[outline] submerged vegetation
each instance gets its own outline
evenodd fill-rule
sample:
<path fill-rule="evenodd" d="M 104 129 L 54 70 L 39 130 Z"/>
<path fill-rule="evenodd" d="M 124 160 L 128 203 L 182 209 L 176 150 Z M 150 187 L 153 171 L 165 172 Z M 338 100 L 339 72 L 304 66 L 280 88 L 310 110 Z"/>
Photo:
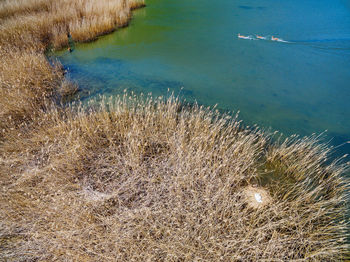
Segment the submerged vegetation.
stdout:
<path fill-rule="evenodd" d="M 94 261 L 269 261 L 292 260 L 336 261 L 348 259 L 349 246 L 346 238 L 349 232 L 346 218 L 349 182 L 343 175 L 349 166 L 341 161 L 329 161 L 330 148 L 318 142 L 318 137 L 301 138 L 293 137 L 279 141 L 258 129 L 245 129 L 235 117 L 221 114 L 214 110 L 197 106 L 186 107 L 174 97 L 165 98 L 137 97 L 126 93 L 122 96 L 91 103 L 87 106 L 73 105 L 66 107 L 59 106 L 61 100 L 76 89 L 65 81 L 61 66 L 49 64 L 43 52 L 50 47 L 61 48 L 67 44 L 67 32 L 76 40 L 87 41 L 127 24 L 131 10 L 144 2 L 76 0 L 68 1 L 13 0 L 0 2 L 0 129 L 0 258 L 6 261 L 49 261 L 53 260 Z"/>

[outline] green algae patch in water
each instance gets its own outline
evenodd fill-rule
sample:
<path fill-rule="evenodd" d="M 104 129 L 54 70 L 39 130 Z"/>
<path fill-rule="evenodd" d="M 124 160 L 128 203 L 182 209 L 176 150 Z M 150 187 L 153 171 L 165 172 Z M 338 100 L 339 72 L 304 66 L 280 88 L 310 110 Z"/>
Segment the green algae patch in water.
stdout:
<path fill-rule="evenodd" d="M 202 105 L 217 105 L 220 110 L 238 111 L 246 124 L 257 124 L 262 127 L 278 130 L 288 135 L 292 134 L 307 135 L 328 130 L 328 137 L 333 138 L 332 143 L 337 145 L 350 140 L 350 90 L 348 86 L 350 79 L 350 6 L 341 0 L 305 1 L 236 1 L 221 0 L 217 1 L 204 0 L 199 3 L 193 0 L 148 0 L 146 8 L 134 12 L 134 17 L 129 27 L 121 29 L 92 43 L 77 45 L 74 53 L 58 52 L 58 58 L 69 72 L 68 76 L 79 83 L 81 89 L 93 96 L 101 94 L 108 95 L 120 94 L 125 89 L 139 93 L 152 93 L 156 96 L 167 94 L 169 90 L 190 101 L 197 101 Z M 254 40 L 241 39 L 236 36 L 240 34 L 249 36 Z M 350 152 L 350 148 L 346 146 L 339 148 L 346 153 Z M 287 42 L 271 41 L 272 37 L 277 37 Z M 257 39 L 256 34 L 266 39 Z"/>

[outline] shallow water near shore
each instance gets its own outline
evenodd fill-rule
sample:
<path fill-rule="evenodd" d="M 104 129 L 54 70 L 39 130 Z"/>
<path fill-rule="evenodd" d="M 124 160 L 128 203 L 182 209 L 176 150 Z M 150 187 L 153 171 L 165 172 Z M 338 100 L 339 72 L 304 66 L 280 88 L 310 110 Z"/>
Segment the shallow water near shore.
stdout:
<path fill-rule="evenodd" d="M 194 101 L 206 105 L 217 105 L 220 110 L 240 111 L 240 117 L 246 125 L 256 124 L 265 129 L 270 127 L 287 135 L 293 134 L 308 135 L 328 130 L 326 137 L 335 146 L 350 140 L 350 2 L 345 0 L 295 1 L 259 0 L 238 1 L 220 0 L 216 1 L 206 0 L 199 1 L 189 0 L 147 0 L 147 7 L 136 11 L 129 27 L 123 28 L 92 43 L 76 45 L 74 52 L 60 51 L 55 54 L 68 72 L 67 77 L 78 82 L 85 100 L 100 94 L 109 95 L 122 93 L 124 89 L 156 95 L 166 95 L 172 92 L 189 101 Z M 350 153 L 350 144 L 337 148 L 339 154 Z M 237 38 L 238 33 L 248 36 L 253 40 Z M 287 42 L 270 41 L 272 36 L 282 39 Z M 262 36 L 267 39 L 256 39 L 256 35 Z"/>

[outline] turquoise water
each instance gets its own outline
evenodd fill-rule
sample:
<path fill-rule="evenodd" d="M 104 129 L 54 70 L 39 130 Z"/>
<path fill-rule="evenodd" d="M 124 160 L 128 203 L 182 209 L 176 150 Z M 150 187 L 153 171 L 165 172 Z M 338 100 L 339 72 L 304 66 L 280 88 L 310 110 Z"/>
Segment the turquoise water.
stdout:
<path fill-rule="evenodd" d="M 244 0 L 147 0 L 147 7 L 136 11 L 129 27 L 121 29 L 92 43 L 77 45 L 73 53 L 62 51 L 57 53 L 58 58 L 68 71 L 68 77 L 78 82 L 85 98 L 101 94 L 119 94 L 125 89 L 157 95 L 164 95 L 171 91 L 190 101 L 197 100 L 200 104 L 209 105 L 218 104 L 218 108 L 223 110 L 240 111 L 240 117 L 246 125 L 257 124 L 265 129 L 270 127 L 288 135 L 293 134 L 308 135 L 328 130 L 327 139 L 333 138 L 331 143 L 338 145 L 350 139 L 350 1 L 340 0 Z M 267 38 L 267 40 L 249 40 L 237 38 L 238 33 L 246 36 L 258 34 Z M 338 148 L 339 152 L 350 153 L 349 144 Z M 272 35 L 289 42 L 270 41 Z"/>

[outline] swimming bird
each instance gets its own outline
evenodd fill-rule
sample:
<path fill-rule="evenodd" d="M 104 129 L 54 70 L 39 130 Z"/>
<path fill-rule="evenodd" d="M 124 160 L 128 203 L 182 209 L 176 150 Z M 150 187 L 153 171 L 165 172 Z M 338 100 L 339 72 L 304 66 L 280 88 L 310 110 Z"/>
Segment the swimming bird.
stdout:
<path fill-rule="evenodd" d="M 278 38 L 272 36 L 271 39 L 271 41 L 274 41 L 286 43 L 291 43 L 282 39 Z"/>
<path fill-rule="evenodd" d="M 251 37 L 247 36 L 245 36 L 238 34 L 238 38 L 245 39 L 251 39 Z"/>

